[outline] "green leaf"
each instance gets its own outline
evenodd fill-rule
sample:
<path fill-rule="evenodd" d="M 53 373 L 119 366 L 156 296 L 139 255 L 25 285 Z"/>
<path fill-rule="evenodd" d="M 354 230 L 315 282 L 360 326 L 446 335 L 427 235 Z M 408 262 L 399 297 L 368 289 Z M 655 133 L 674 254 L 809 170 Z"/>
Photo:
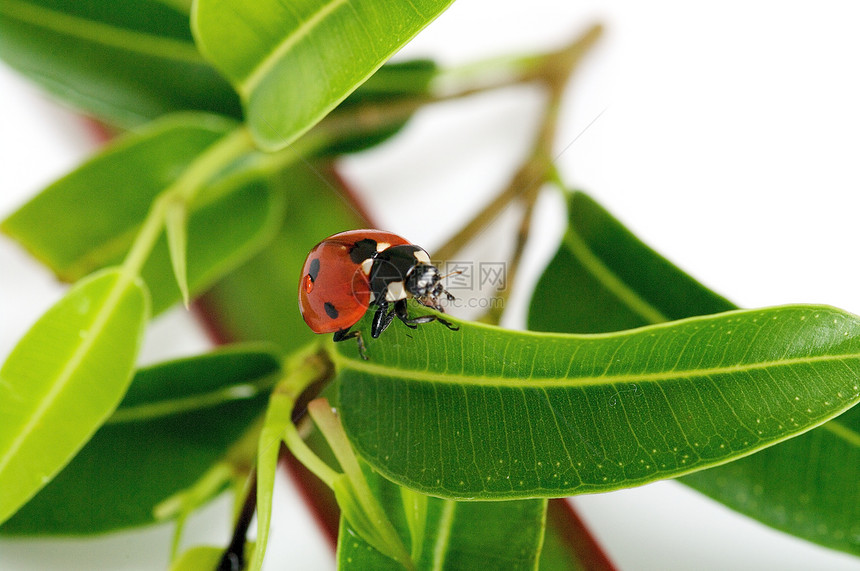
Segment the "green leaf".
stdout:
<path fill-rule="evenodd" d="M 277 390 L 272 396 L 267 409 L 263 428 L 258 442 L 257 465 L 257 540 L 248 569 L 257 571 L 261 568 L 267 545 L 269 536 L 275 480 L 280 449 L 286 427 L 291 423 L 291 416 L 294 404 L 294 399 L 291 395 L 279 393 Z"/>
<path fill-rule="evenodd" d="M 571 333 L 595 333 L 616 331 L 699 315 L 718 313 L 735 309 L 733 304 L 709 290 L 645 245 L 584 193 L 578 192 L 569 197 L 569 226 L 559 249 L 539 280 L 532 297 L 527 326 L 531 330 Z"/>
<path fill-rule="evenodd" d="M 561 498 L 548 501 L 547 509 L 546 530 L 538 568 L 542 571 L 577 571 L 591 569 L 595 570 L 602 569 L 609 571 L 614 569 L 590 537 L 586 528 L 578 518 L 566 499 Z"/>
<path fill-rule="evenodd" d="M 501 502 L 458 502 L 425 496 L 426 508 L 421 526 L 424 532 L 416 536 L 412 534 L 401 496 L 403 489 L 365 467 L 363 471 L 374 496 L 383 507 L 406 545 L 412 544 L 412 552 L 422 554 L 414 560 L 417 569 L 480 569 L 535 570 L 543 539 L 546 510 L 546 500 L 524 500 Z M 403 566 L 371 547 L 343 516 L 339 527 L 337 559 L 339 569 L 403 570 Z"/>
<path fill-rule="evenodd" d="M 738 461 L 684 477 L 680 481 L 740 512 L 776 528 L 828 547 L 860 555 L 860 485 L 860 407 L 855 407 L 808 433 Z"/>
<path fill-rule="evenodd" d="M 196 546 L 184 552 L 170 567 L 170 571 L 211 571 L 218 568 L 219 563 L 224 553 L 224 547 L 206 546 Z M 246 553 L 253 551 L 254 543 L 246 543 L 245 548 Z"/>
<path fill-rule="evenodd" d="M 217 199 L 210 202 L 198 201 L 193 204 L 187 227 L 187 285 L 190 297 L 194 297 L 205 290 L 219 279 L 252 257 L 274 238 L 280 228 L 286 208 L 283 194 L 275 190 L 264 180 L 238 173 L 213 184 L 209 190 Z M 182 299 L 182 292 L 174 276 L 174 268 L 168 240 L 162 237 L 153 250 L 142 271 L 142 275 L 152 292 L 154 313 L 160 313 Z"/>
<path fill-rule="evenodd" d="M 95 269 L 121 261 L 156 197 L 176 180 L 199 156 L 237 125 L 232 121 L 204 114 L 182 114 L 156 122 L 140 132 L 121 139 L 71 173 L 51 185 L 3 222 L 0 229 L 18 241 L 65 280 L 75 280 Z M 219 278 L 249 258 L 273 238 L 280 226 L 284 211 L 283 196 L 273 189 L 267 177 L 256 165 L 257 154 L 251 152 L 230 170 L 213 180 L 189 207 L 187 228 L 186 281 L 190 296 L 198 294 Z M 183 293 L 174 276 L 178 267 L 185 268 L 186 264 L 172 256 L 167 239 L 161 238 L 141 272 L 151 292 L 154 312 L 159 313 L 183 298 Z M 176 226 L 182 218 L 168 217 L 168 234 L 178 238 Z M 172 247 L 182 249 L 180 242 Z"/>
<path fill-rule="evenodd" d="M 106 270 L 77 283 L 61 300 L 45 313 L 18 343 L 0 370 L 0 477 L 0 523 L 4 522 L 62 469 L 115 409 L 127 389 L 148 313 L 148 300 L 145 288 L 140 281 L 129 279 L 118 270 Z"/>
<path fill-rule="evenodd" d="M 205 110 L 240 118 L 241 112 L 238 96 L 228 83 L 202 58 L 193 42 L 187 13 L 177 3 L 154 0 L 138 0 L 134 2 L 108 3 L 92 0 L 4 0 L 0 5 L 0 56 L 10 65 L 58 97 L 87 112 L 120 126 L 130 127 L 171 112 L 183 110 Z"/>
<path fill-rule="evenodd" d="M 429 497 L 404 487 L 399 487 L 400 494 L 403 506 L 404 517 L 410 538 L 412 538 L 412 548 L 410 554 L 411 559 L 414 561 L 420 560 L 423 552 L 423 543 L 417 539 L 425 536 L 429 501 Z"/>
<path fill-rule="evenodd" d="M 358 358 L 356 343 L 343 343 L 336 354 L 343 424 L 355 446 L 372 466 L 399 483 L 434 496 L 468 499 L 548 497 L 612 490 L 684 474 L 743 456 L 809 429 L 846 410 L 860 400 L 860 318 L 830 307 L 789 306 L 696 318 L 619 333 L 589 336 L 518 332 L 453 320 L 461 328 L 455 332 L 435 323 L 410 330 L 396 322 L 379 341 L 366 334 L 368 362 Z M 416 306 L 409 310 L 419 315 L 429 311 Z M 359 324 L 369 327 L 370 314 Z"/>
<path fill-rule="evenodd" d="M 299 163 L 284 172 L 283 176 L 288 194 L 287 204 L 301 204 L 301 208 L 289 208 L 279 233 L 260 253 L 236 270 L 221 279 L 202 299 L 202 308 L 217 324 L 219 335 L 225 340 L 263 340 L 277 344 L 286 353 L 319 338 L 305 324 L 299 312 L 297 300 L 298 278 L 308 252 L 321 238 L 346 229 L 362 227 L 361 218 L 338 193 L 346 192 L 328 167 Z"/>
<path fill-rule="evenodd" d="M 211 571 L 217 568 L 224 552 L 224 548 L 212 546 L 196 546 L 184 552 L 170 567 L 170 571 Z"/>
<path fill-rule="evenodd" d="M 401 99 L 429 96 L 431 83 L 437 76 L 439 69 L 435 62 L 429 59 L 414 59 L 402 61 L 387 63 L 381 67 L 344 100 L 340 108 L 347 108 L 366 103 L 388 102 Z"/>
<path fill-rule="evenodd" d="M 199 0 L 192 13 L 192 27 L 199 46 L 204 55 L 229 78 L 241 96 L 250 129 L 259 145 L 270 150 L 286 147 L 321 119 L 450 4 L 453 0 L 417 0 L 407 3 L 393 3 L 376 0 L 358 0 L 294 1 L 287 6 L 276 0 L 249 2 L 237 0 Z"/>
<path fill-rule="evenodd" d="M 635 308 L 647 305 L 665 315 L 677 318 L 717 312 L 733 306 L 723 298 L 709 291 L 638 240 L 604 209 L 583 193 L 574 193 L 569 199 L 570 226 L 560 249 L 540 280 L 531 304 L 529 323 L 532 328 L 552 330 L 588 331 L 603 331 L 636 327 L 648 323 Z M 860 520 L 860 489 L 855 484 L 860 478 L 860 407 L 854 407 L 837 418 L 808 433 L 734 462 L 682 477 L 680 481 L 745 514 L 776 528 L 836 549 L 860 554 L 860 536 L 856 532 L 856 522 Z M 587 302 L 566 304 L 555 303 L 561 284 L 568 298 Z"/>
<path fill-rule="evenodd" d="M 431 82 L 436 77 L 438 69 L 433 61 L 419 59 L 385 64 L 335 109 L 330 116 L 334 119 L 350 114 L 358 114 L 358 117 L 385 117 L 388 109 L 394 108 L 398 103 L 404 105 L 411 100 L 412 104 L 424 97 L 428 102 L 431 95 Z M 356 136 L 342 136 L 333 144 L 326 149 L 326 156 L 358 152 L 382 143 L 398 133 L 409 120 L 403 120 L 379 126 L 378 130 L 362 133 Z M 343 130 L 340 135 L 345 135 Z"/>
<path fill-rule="evenodd" d="M 180 203 L 173 203 L 168 206 L 165 216 L 165 228 L 170 260 L 176 282 L 181 294 L 184 305 L 188 308 L 189 302 L 189 290 L 187 276 L 187 209 L 185 205 Z"/>
<path fill-rule="evenodd" d="M 67 467 L 0 529 L 4 534 L 89 534 L 154 523 L 156 519 L 153 510 L 158 504 L 180 491 L 190 488 L 216 463 L 223 459 L 228 448 L 242 436 L 263 412 L 269 391 L 280 369 L 279 359 L 266 349 L 250 347 L 236 347 L 217 351 L 206 355 L 163 363 L 138 370 L 121 405 Z"/>
<path fill-rule="evenodd" d="M 235 122 L 214 116 L 202 114 L 179 114 L 151 124 L 140 131 L 121 137 L 73 171 L 49 186 L 1 223 L 0 229 L 23 245 L 63 280 L 74 281 L 98 268 L 114 263 L 125 254 L 156 196 L 178 178 L 181 174 L 201 153 L 236 126 Z"/>

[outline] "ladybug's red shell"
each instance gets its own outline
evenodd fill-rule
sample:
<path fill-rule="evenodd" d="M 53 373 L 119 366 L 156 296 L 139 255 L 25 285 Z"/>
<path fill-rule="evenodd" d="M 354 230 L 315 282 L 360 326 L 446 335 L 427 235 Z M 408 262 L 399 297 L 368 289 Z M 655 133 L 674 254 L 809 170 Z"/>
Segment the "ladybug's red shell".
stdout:
<path fill-rule="evenodd" d="M 365 239 L 372 240 L 378 244 L 379 251 L 391 246 L 410 244 L 404 238 L 388 232 L 373 230 L 354 230 L 333 235 L 315 246 L 308 255 L 303 268 L 299 286 L 299 307 L 305 322 L 315 333 L 330 333 L 347 329 L 360 320 L 368 308 L 371 300 L 368 276 L 362 269 L 361 260 L 356 261 L 349 255 L 357 243 Z"/>

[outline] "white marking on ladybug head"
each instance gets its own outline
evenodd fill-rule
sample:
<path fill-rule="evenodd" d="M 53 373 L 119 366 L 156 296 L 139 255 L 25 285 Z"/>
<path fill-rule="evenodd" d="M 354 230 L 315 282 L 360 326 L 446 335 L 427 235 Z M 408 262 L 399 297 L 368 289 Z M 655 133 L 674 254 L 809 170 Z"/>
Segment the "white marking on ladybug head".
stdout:
<path fill-rule="evenodd" d="M 373 265 L 374 259 L 372 258 L 368 258 L 361 263 L 361 269 L 363 273 L 367 276 L 369 276 Z"/>
<path fill-rule="evenodd" d="M 386 301 L 391 302 L 395 302 L 407 298 L 409 294 L 406 289 L 403 281 L 396 281 L 388 284 L 386 291 Z"/>
<path fill-rule="evenodd" d="M 378 242 L 376 248 L 377 252 L 381 252 L 391 247 L 391 244 L 387 242 Z"/>
<path fill-rule="evenodd" d="M 417 261 L 424 264 L 430 264 L 430 258 L 426 251 L 420 249 L 414 251 L 413 254 Z"/>

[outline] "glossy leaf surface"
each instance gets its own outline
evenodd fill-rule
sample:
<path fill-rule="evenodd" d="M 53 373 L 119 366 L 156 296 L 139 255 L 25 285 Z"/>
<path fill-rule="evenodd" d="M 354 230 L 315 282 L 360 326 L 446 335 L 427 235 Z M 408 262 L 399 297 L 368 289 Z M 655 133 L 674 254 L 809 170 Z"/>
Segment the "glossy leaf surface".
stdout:
<path fill-rule="evenodd" d="M 414 561 L 417 569 L 481 569 L 530 570 L 536 567 L 543 540 L 546 500 L 519 500 L 507 502 L 458 502 L 430 497 L 427 503 L 423 534 L 415 540 L 421 544 L 419 549 L 412 548 L 413 553 L 421 554 Z M 341 518 L 338 546 L 338 569 L 402 570 L 402 566 L 373 548 L 356 533 L 345 518 Z M 367 469 L 365 473 L 374 495 L 381 504 L 406 545 L 412 545 L 412 540 L 399 487 Z"/>
<path fill-rule="evenodd" d="M 63 468 L 116 408 L 127 389 L 148 313 L 148 300 L 144 286 L 138 281 L 128 280 L 117 270 L 107 270 L 81 281 L 39 319 L 18 343 L 0 370 L 0 478 L 0 523 L 4 522 Z"/>
<path fill-rule="evenodd" d="M 7 63 L 61 99 L 88 113 L 117 125 L 130 127 L 171 112 L 182 110 L 205 110 L 240 117 L 241 111 L 238 96 L 229 84 L 199 54 L 191 36 L 188 14 L 173 2 L 146 0 L 107 3 L 95 0 L 4 0 L 0 5 L 0 56 Z"/>
<path fill-rule="evenodd" d="M 393 3 L 376 0 L 301 0 L 286 5 L 276 0 L 249 2 L 238 0 L 200 0 L 193 11 L 192 24 L 198 44 L 206 57 L 228 77 L 241 96 L 250 129 L 261 147 L 272 150 L 285 147 L 309 129 L 352 92 L 401 47 L 445 9 L 453 0 L 418 0 L 406 3 Z"/>
<path fill-rule="evenodd" d="M 136 374 L 127 394 L 116 411 L 63 471 L 0 529 L 5 534 L 89 534 L 154 523 L 153 507 L 174 494 L 190 487 L 215 463 L 223 458 L 227 450 L 263 412 L 269 391 L 280 368 L 279 360 L 268 351 L 251 347 L 224 349 L 203 356 L 172 361 L 141 369 Z"/>
<path fill-rule="evenodd" d="M 434 496 L 469 499 L 548 497 L 612 490 L 688 473 L 748 454 L 813 427 L 846 410 L 860 399 L 860 318 L 830 307 L 787 306 L 696 318 L 614 334 L 581 336 L 516 332 L 464 322 L 456 332 L 435 323 L 408 330 L 397 322 L 382 338 L 368 342 L 368 362 L 358 358 L 356 345 L 341 343 L 337 360 L 343 424 L 355 446 L 369 463 L 395 481 Z"/>
<path fill-rule="evenodd" d="M 648 305 L 659 313 L 677 318 L 723 311 L 729 302 L 706 289 L 641 242 L 604 209 L 586 195 L 577 192 L 569 199 L 570 225 L 562 245 L 540 280 L 531 303 L 529 322 L 531 328 L 562 331 L 567 323 L 571 332 L 632 328 L 649 323 L 636 308 Z M 742 459 L 684 477 L 680 481 L 743 513 L 774 527 L 833 548 L 860 554 L 860 487 L 855 485 L 860 479 L 860 409 L 856 406 L 837 418 L 810 432 Z M 556 294 L 560 283 L 564 283 L 568 297 L 575 300 L 589 300 L 593 303 L 547 303 Z"/>

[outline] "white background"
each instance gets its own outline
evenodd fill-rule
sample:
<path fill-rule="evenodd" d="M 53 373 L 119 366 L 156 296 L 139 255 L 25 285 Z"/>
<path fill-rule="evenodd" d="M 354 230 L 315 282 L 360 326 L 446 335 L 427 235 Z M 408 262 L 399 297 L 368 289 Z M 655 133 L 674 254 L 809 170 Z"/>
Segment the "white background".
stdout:
<path fill-rule="evenodd" d="M 558 163 L 570 186 L 586 190 L 658 251 L 737 304 L 748 307 L 797 302 L 827 303 L 860 313 L 857 213 L 860 202 L 860 36 L 856 30 L 860 12 L 853 2 L 725 2 L 706 8 L 679 1 L 578 3 L 461 0 L 412 42 L 399 57 L 431 56 L 450 66 L 504 53 L 544 49 L 561 45 L 592 22 L 603 22 L 607 31 L 572 83 L 557 141 Z M 500 188 L 531 143 L 542 97 L 533 89 L 515 89 L 421 112 L 397 141 L 344 163 L 343 170 L 367 199 L 380 226 L 401 233 L 431 251 Z M 726 509 L 671 481 L 636 489 L 576 498 L 574 504 L 622 570 L 741 569 L 860 569 L 860 561 L 775 532 Z M 42 187 L 77 164 L 95 148 L 95 138 L 79 118 L 50 101 L 6 67 L 0 66 L 0 216 L 4 216 Z M 166 567 L 170 525 L 82 541 L 0 540 L 0 569 L 157 569 Z M 7 239 L 0 236 L 0 358 L 4 358 L 24 331 L 64 290 L 50 275 Z M 268 568 L 333 569 L 334 558 L 286 479 L 277 487 L 283 502 L 274 522 Z M 142 361 L 200 352 L 209 345 L 204 334 L 183 311 L 174 311 L 152 324 Z M 531 282 L 551 254 L 564 220 L 558 197 L 548 192 L 540 202 L 537 240 L 530 246 L 526 281 Z M 183 543 L 225 543 L 229 535 L 228 502 L 223 498 L 193 518 Z M 511 327 L 523 322 L 521 305 L 508 320 Z M 493 246 L 477 250 L 477 256 L 494 256 Z M 293 291 L 284 292 L 285 303 L 292 303 Z"/>

